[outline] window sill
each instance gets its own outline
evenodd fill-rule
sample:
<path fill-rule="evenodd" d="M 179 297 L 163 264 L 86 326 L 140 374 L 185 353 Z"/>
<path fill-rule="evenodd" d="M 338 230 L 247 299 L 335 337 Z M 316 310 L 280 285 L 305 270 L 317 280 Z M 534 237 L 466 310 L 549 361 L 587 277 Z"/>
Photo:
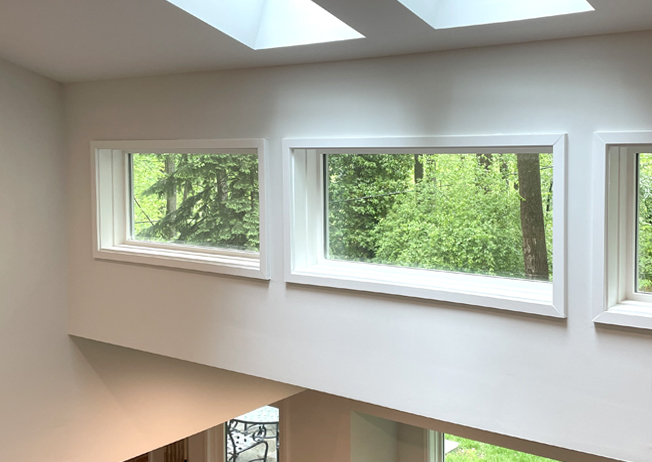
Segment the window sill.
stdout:
<path fill-rule="evenodd" d="M 267 272 L 261 263 L 260 254 L 256 252 L 222 250 L 192 246 L 183 246 L 131 241 L 126 243 L 99 249 L 94 252 L 94 257 L 99 259 L 157 266 L 210 273 L 223 274 L 269 280 Z"/>
<path fill-rule="evenodd" d="M 642 329 L 652 330 L 652 304 L 649 303 L 625 300 L 603 312 L 594 318 L 594 322 L 598 324 L 637 328 Z"/>
<path fill-rule="evenodd" d="M 564 318 L 564 314 L 553 305 L 553 287 L 551 283 L 440 271 L 331 260 L 324 260 L 316 264 L 289 271 L 286 275 L 286 282 L 410 297 L 473 305 L 558 318 Z"/>

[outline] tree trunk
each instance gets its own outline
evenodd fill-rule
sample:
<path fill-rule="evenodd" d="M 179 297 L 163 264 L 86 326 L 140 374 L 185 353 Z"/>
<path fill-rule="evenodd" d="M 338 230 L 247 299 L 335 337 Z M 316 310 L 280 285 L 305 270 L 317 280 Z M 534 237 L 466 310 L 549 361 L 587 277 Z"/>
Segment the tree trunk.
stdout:
<path fill-rule="evenodd" d="M 166 210 L 167 214 L 174 213 L 177 209 L 177 203 L 176 186 L 174 178 L 172 178 L 169 183 L 166 193 Z M 176 165 L 174 157 L 171 156 L 165 159 L 165 173 L 171 177 L 176 171 Z"/>
<path fill-rule="evenodd" d="M 478 165 L 484 169 L 484 173 L 489 173 L 493 160 L 492 154 L 476 154 Z M 488 193 L 490 189 L 486 183 L 486 177 L 480 174 L 476 181 L 478 187 L 484 190 L 485 193 Z"/>
<path fill-rule="evenodd" d="M 549 274 L 542 201 L 541 190 L 540 163 L 538 155 L 528 154 L 517 154 L 517 162 L 519 189 L 519 193 L 521 197 L 520 212 L 525 273 L 526 278 L 549 281 Z"/>
<path fill-rule="evenodd" d="M 177 205 L 176 182 L 173 176 L 176 171 L 176 160 L 174 154 L 171 154 L 165 160 L 165 173 L 170 177 L 166 191 L 166 214 L 172 217 L 172 221 L 174 224 L 174 215 L 177 209 Z M 171 225 L 169 231 L 168 239 L 174 239 L 176 235 L 176 230 L 173 224 Z"/>
<path fill-rule="evenodd" d="M 414 154 L 414 176 L 415 184 L 422 180 L 424 175 L 424 171 L 423 164 L 421 157 L 422 155 L 418 154 Z"/>
<path fill-rule="evenodd" d="M 190 180 L 186 179 L 184 184 L 183 191 L 184 189 L 183 194 L 182 205 L 183 207 L 183 202 L 185 202 L 189 196 L 192 191 L 192 184 Z M 189 155 L 187 154 L 183 154 L 181 160 L 182 164 L 180 165 L 184 165 L 187 169 L 189 162 Z"/>

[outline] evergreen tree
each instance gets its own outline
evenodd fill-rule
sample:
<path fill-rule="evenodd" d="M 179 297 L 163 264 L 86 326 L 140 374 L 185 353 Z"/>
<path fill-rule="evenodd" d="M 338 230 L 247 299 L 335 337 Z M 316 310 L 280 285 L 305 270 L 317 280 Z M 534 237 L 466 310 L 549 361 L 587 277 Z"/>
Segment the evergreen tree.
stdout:
<path fill-rule="evenodd" d="M 133 154 L 135 199 L 134 204 L 135 218 L 134 235 L 139 239 L 247 250 L 257 250 L 259 245 L 259 209 L 257 157 L 252 155 L 210 154 Z M 147 203 L 144 207 L 141 202 L 149 197 L 158 199 Z"/>

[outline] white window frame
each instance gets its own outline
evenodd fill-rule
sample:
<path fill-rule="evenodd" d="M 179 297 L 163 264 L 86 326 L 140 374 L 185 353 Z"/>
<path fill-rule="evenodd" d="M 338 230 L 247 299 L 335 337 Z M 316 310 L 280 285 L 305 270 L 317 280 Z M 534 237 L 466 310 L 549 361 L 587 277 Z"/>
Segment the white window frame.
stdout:
<path fill-rule="evenodd" d="M 93 208 L 93 256 L 98 259 L 159 266 L 173 268 L 262 279 L 269 279 L 269 268 L 266 208 L 266 160 L 267 142 L 263 139 L 229 139 L 223 140 L 95 141 L 91 143 Z M 186 245 L 137 241 L 130 239 L 131 213 L 131 186 L 129 178 L 129 153 L 160 153 L 253 154 L 258 156 L 260 229 L 260 241 L 259 252 L 234 250 Z"/>
<path fill-rule="evenodd" d="M 623 326 L 644 329 L 652 329 L 652 295 L 636 293 L 636 236 L 637 198 L 636 153 L 652 151 L 652 131 L 639 131 L 635 132 L 595 132 L 593 146 L 594 153 L 593 216 L 594 223 L 593 230 L 594 258 L 593 267 L 593 298 L 594 322 L 598 324 Z"/>
<path fill-rule="evenodd" d="M 436 137 L 327 139 L 283 139 L 285 210 L 285 282 L 355 290 L 459 303 L 559 318 L 566 316 L 566 134 L 544 134 L 538 135 L 449 136 Z M 324 210 L 323 163 L 321 157 L 329 150 L 355 149 L 357 153 L 367 148 L 370 154 L 381 151 L 389 153 L 464 153 L 495 152 L 552 153 L 554 166 L 553 175 L 553 283 L 411 268 L 324 259 Z"/>

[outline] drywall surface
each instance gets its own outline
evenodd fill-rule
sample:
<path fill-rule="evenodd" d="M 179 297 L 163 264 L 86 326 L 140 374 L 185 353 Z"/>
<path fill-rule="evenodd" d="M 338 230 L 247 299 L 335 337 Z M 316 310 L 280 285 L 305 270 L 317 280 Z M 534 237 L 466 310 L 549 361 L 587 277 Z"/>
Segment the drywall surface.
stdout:
<path fill-rule="evenodd" d="M 398 441 L 397 462 L 429 462 L 429 457 L 431 450 L 428 445 L 428 431 L 422 428 L 404 424 L 398 424 Z"/>
<path fill-rule="evenodd" d="M 0 443 L 3 461 L 45 462 L 120 461 L 204 429 L 243 412 L 294 393 L 293 387 L 194 364 L 85 340 L 72 340 L 68 335 L 66 224 L 66 154 L 63 145 L 63 91 L 59 84 L 0 60 L 0 211 L 3 215 L 0 230 Z"/>
<path fill-rule="evenodd" d="M 351 421 L 350 426 L 350 446 L 351 450 L 350 457 L 351 462 L 397 462 L 398 450 L 398 424 L 393 421 L 367 415 L 353 413 L 350 417 Z"/>
<path fill-rule="evenodd" d="M 289 383 L 416 414 L 593 454 L 636 461 L 652 461 L 652 335 L 631 331 L 596 328 L 591 317 L 591 149 L 594 130 L 652 130 L 652 33 L 637 33 L 348 62 L 73 84 L 65 86 L 70 150 L 70 331 L 81 336 Z M 568 256 L 568 321 L 556 321 L 471 307 L 285 284 L 283 280 L 283 243 L 281 138 L 495 134 L 500 133 L 569 133 Z M 272 278 L 270 283 L 94 260 L 91 253 L 90 140 L 234 138 L 266 137 L 270 143 Z"/>

